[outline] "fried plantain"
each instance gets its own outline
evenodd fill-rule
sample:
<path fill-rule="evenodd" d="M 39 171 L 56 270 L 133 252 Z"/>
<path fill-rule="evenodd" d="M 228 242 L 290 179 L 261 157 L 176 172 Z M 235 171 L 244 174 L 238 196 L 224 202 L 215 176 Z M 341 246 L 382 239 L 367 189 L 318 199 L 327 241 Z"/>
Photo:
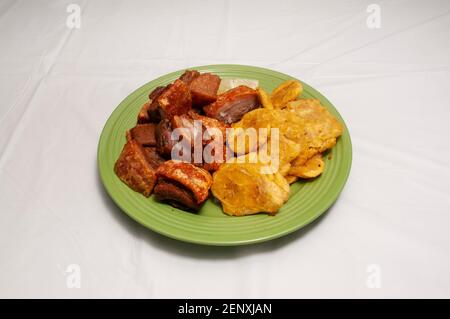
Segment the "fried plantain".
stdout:
<path fill-rule="evenodd" d="M 319 176 L 323 172 L 325 167 L 325 163 L 320 153 L 315 155 L 311 158 L 306 161 L 303 165 L 296 166 L 294 162 L 292 166 L 291 166 L 288 172 L 289 175 L 307 179 L 312 178 Z"/>
<path fill-rule="evenodd" d="M 260 102 L 263 107 L 264 108 L 268 109 L 272 109 L 274 108 L 271 100 L 270 97 L 266 91 L 260 87 L 259 87 L 255 90 L 257 91 Z"/>
<path fill-rule="evenodd" d="M 261 169 L 263 165 L 256 163 L 225 163 L 213 174 L 213 183 L 211 189 L 213 194 L 222 204 L 224 212 L 230 215 L 239 216 L 254 214 L 262 212 L 268 213 L 272 215 L 276 214 L 283 204 L 288 200 L 290 191 L 289 185 L 280 173 L 268 174 L 261 174 Z"/>
<path fill-rule="evenodd" d="M 296 100 L 298 96 L 302 93 L 303 88 L 301 83 L 296 80 L 290 80 L 284 82 L 274 89 L 272 93 L 270 98 L 274 108 L 280 109 L 285 107 L 288 102 Z"/>

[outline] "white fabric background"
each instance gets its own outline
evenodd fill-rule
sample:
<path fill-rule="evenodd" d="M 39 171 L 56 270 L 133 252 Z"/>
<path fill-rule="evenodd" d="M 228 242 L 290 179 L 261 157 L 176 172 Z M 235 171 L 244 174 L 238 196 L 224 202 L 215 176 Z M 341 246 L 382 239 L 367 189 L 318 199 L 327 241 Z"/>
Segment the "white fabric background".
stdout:
<path fill-rule="evenodd" d="M 284 297 L 450 297 L 450 138 L 450 1 L 377 1 L 381 9 L 381 29 L 369 29 L 366 25 L 368 4 L 376 1 L 74 1 L 0 1 L 0 297 L 231 297 L 277 298 Z M 96 151 L 99 135 L 107 118 L 121 100 L 139 86 L 163 74 L 187 67 L 215 63 L 238 63 L 271 68 L 298 77 L 315 87 L 332 101 L 346 121 L 353 140 L 354 161 L 348 183 L 339 199 L 326 215 L 313 225 L 284 238 L 254 246 L 225 248 L 196 246 L 175 241 L 156 234 L 137 224 L 120 211 L 105 194 L 97 176 Z M 81 29 L 68 29 L 66 6 L 77 2 L 82 8 Z M 81 288 L 68 289 L 64 272 L 70 263 L 81 266 Z M 381 288 L 373 289 L 367 287 L 367 266 L 377 264 L 381 270 Z"/>

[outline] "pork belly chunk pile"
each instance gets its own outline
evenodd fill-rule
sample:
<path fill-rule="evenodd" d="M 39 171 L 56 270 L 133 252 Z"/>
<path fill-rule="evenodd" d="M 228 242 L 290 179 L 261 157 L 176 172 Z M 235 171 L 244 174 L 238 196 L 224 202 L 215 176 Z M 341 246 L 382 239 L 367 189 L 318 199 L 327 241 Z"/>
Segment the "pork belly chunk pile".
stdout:
<path fill-rule="evenodd" d="M 159 200 L 167 202 L 176 207 L 194 211 L 198 210 L 208 197 L 212 179 L 210 172 L 216 171 L 229 155 L 225 143 L 226 130 L 246 113 L 260 105 L 256 91 L 243 85 L 217 95 L 221 80 L 219 76 L 209 73 L 201 73 L 195 70 L 187 70 L 174 82 L 165 86 L 156 87 L 150 94 L 138 113 L 136 126 L 126 132 L 127 141 L 114 168 L 118 177 L 131 188 L 147 197 L 154 193 Z M 186 139 L 193 155 L 194 141 L 201 140 L 200 146 L 203 151 L 207 146 L 213 158 L 207 160 L 203 157 L 199 163 L 192 157 L 190 161 L 177 161 L 172 159 L 172 151 L 177 143 Z M 177 141 L 172 140 L 172 133 L 176 128 L 182 133 Z M 200 130 L 194 129 L 195 121 L 202 121 Z"/>

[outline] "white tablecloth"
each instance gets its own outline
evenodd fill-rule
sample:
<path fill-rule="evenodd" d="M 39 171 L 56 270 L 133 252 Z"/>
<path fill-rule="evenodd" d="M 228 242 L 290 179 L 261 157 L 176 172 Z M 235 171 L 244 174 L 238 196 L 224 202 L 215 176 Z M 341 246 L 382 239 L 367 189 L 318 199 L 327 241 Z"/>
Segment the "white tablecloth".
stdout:
<path fill-rule="evenodd" d="M 379 1 L 368 8 L 371 1 L 72 1 L 0 1 L 0 297 L 163 297 L 196 298 L 403 297 L 450 297 L 450 40 L 450 1 Z M 121 100 L 139 86 L 166 73 L 191 66 L 222 63 L 248 64 L 274 69 L 301 79 L 315 87 L 331 100 L 346 121 L 352 137 L 354 155 L 352 169 L 347 185 L 336 203 L 323 218 L 305 229 L 278 240 L 246 247 L 205 247 L 175 241 L 152 232 L 127 217 L 107 196 L 98 178 L 96 156 L 99 135 L 108 117 Z M 76 28 L 75 13 L 72 3 L 81 6 L 80 28 Z"/>

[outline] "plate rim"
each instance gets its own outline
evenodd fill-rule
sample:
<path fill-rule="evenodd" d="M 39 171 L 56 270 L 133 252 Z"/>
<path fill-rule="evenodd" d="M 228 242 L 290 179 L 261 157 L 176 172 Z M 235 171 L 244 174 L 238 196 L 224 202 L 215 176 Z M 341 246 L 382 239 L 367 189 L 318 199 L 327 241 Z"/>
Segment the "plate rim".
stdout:
<path fill-rule="evenodd" d="M 147 82 L 135 89 L 124 98 L 113 110 L 108 117 L 101 131 L 97 148 L 97 165 L 99 177 L 103 187 L 112 200 L 124 213 L 143 226 L 157 233 L 176 240 L 194 244 L 213 246 L 239 246 L 259 243 L 279 238 L 292 233 L 310 224 L 317 219 L 323 216 L 336 202 L 347 182 L 350 174 L 353 160 L 353 148 L 350 133 L 344 120 L 334 105 L 319 91 L 302 80 L 298 80 L 303 84 L 313 89 L 321 98 L 329 103 L 337 112 L 347 134 L 348 150 L 348 158 L 346 168 L 340 184 L 326 203 L 321 205 L 320 209 L 315 209 L 316 213 L 296 225 L 266 236 L 257 236 L 253 239 L 213 241 L 192 238 L 176 234 L 166 230 L 155 227 L 131 212 L 125 207 L 113 195 L 109 186 L 105 181 L 107 173 L 101 164 L 101 150 L 102 146 L 105 142 L 107 132 L 106 129 L 110 120 L 117 109 L 135 94 L 152 82 L 158 82 L 165 78 L 174 76 L 180 74 L 187 69 L 191 69 L 202 70 L 210 68 L 231 68 L 246 69 L 253 72 L 257 70 L 265 73 L 269 73 L 293 79 L 298 79 L 290 75 L 270 69 L 251 65 L 233 64 L 211 64 L 209 65 L 192 66 L 164 74 L 152 80 Z"/>

